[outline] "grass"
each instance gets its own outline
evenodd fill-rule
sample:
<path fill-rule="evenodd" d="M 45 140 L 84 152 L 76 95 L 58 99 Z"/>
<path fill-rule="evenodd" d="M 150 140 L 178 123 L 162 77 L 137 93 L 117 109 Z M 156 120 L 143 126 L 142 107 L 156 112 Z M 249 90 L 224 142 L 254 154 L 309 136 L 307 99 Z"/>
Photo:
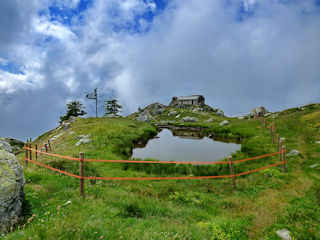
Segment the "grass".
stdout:
<path fill-rule="evenodd" d="M 25 187 L 26 198 L 24 212 L 25 221 L 13 231 L 2 238 L 7 239 L 220 239 L 279 239 L 275 233 L 277 229 L 288 228 L 295 239 L 320 239 L 320 187 L 319 183 L 320 175 L 320 145 L 315 142 L 320 139 L 319 122 L 320 105 L 309 105 L 303 110 L 296 108 L 280 112 L 276 118 L 268 117 L 267 123 L 275 122 L 279 134 L 286 139 L 287 150 L 298 149 L 301 155 L 288 157 L 288 173 L 283 173 L 280 166 L 243 177 L 237 178 L 237 192 L 232 192 L 231 179 L 207 180 L 185 180 L 137 182 L 122 182 L 86 181 L 85 187 L 86 199 L 79 198 L 79 181 L 66 176 L 59 175 L 33 165 L 24 170 L 27 183 Z M 79 152 L 85 152 L 86 158 L 109 159 L 128 159 L 134 142 L 145 141 L 156 134 L 156 129 L 153 125 L 137 122 L 131 119 L 89 119 L 76 119 L 69 130 L 55 129 L 39 137 L 34 143 L 40 144 L 57 135 L 63 133 L 53 144 L 53 151 L 65 155 L 78 156 Z M 218 123 L 227 118 L 209 114 L 192 113 L 185 110 L 178 110 L 182 116 L 196 116 L 200 122 L 192 123 L 183 123 L 172 116 L 167 116 L 168 111 L 158 117 L 159 121 L 171 120 L 173 125 L 201 127 L 207 134 L 241 140 L 242 147 L 240 151 L 233 154 L 234 160 L 276 151 L 276 145 L 271 144 L 270 132 L 258 121 L 229 118 L 230 124 L 221 128 Z M 221 175 L 229 171 L 228 166 L 203 167 L 195 166 L 146 164 L 86 163 L 85 173 L 89 176 L 152 176 Z M 46 157 L 42 157 L 40 161 L 77 174 L 79 170 L 79 163 Z M 235 165 L 237 172 L 261 167 L 278 159 L 270 158 Z M 91 134 L 92 142 L 75 148 L 76 136 L 82 134 Z M 210 118 L 215 119 L 211 124 L 205 121 Z M 309 168 L 314 164 L 319 164 L 319 168 Z"/>

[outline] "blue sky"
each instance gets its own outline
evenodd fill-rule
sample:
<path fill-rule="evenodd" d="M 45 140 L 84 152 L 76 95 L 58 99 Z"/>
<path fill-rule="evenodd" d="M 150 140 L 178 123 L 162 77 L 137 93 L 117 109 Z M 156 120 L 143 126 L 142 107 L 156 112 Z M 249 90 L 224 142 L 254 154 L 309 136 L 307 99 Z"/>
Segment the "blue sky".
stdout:
<path fill-rule="evenodd" d="M 318 63 L 320 55 L 320 0 L 314 0 L 170 0 L 36 0 L 21 1 L 17 0 L 2 0 L 0 4 L 0 105 L 2 113 L 0 117 L 0 136 L 11 136 L 20 138 L 33 137 L 56 126 L 60 115 L 64 114 L 66 103 L 71 100 L 79 100 L 83 102 L 90 116 L 94 116 L 94 104 L 84 98 L 86 92 L 98 88 L 101 95 L 100 115 L 103 114 L 102 101 L 115 96 L 124 107 L 124 115 L 153 102 L 168 104 L 172 96 L 195 94 L 203 94 L 208 104 L 223 109 L 229 116 L 246 113 L 256 106 L 264 105 L 273 112 L 285 108 L 319 101 L 320 73 Z"/>

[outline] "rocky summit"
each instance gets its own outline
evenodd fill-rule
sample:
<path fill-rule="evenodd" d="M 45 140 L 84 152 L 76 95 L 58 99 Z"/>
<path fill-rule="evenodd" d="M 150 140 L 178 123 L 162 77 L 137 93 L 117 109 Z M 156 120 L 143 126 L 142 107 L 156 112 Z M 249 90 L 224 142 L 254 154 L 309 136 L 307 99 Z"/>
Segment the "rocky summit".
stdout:
<path fill-rule="evenodd" d="M 22 211 L 22 205 L 24 198 L 24 185 L 25 181 L 23 173 L 22 168 L 14 154 L 4 150 L 0 150 L 0 233 L 6 232 L 15 224 L 19 221 Z"/>

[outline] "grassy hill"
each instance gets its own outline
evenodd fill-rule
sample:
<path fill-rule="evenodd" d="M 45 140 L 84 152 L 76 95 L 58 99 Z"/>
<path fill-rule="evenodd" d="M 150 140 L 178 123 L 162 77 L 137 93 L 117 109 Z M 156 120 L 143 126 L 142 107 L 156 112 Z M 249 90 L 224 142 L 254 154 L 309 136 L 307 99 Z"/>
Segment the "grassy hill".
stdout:
<path fill-rule="evenodd" d="M 288 228 L 295 239 L 320 239 L 320 143 L 320 104 L 314 104 L 299 108 L 289 109 L 266 118 L 268 124 L 274 122 L 280 135 L 285 138 L 288 151 L 296 148 L 301 153 L 296 156 L 288 157 L 288 172 L 284 173 L 277 167 L 237 178 L 237 192 L 232 191 L 231 179 L 150 181 L 109 181 L 86 181 L 85 187 L 86 199 L 79 198 L 79 180 L 57 174 L 31 164 L 25 171 L 26 183 L 25 222 L 14 231 L 2 238 L 7 239 L 166 239 L 279 239 L 275 233 L 277 229 Z M 57 139 L 52 142 L 53 152 L 71 156 L 77 156 L 84 151 L 86 158 L 101 159 L 128 159 L 134 142 L 145 141 L 157 133 L 155 125 L 137 122 L 132 118 L 110 119 L 78 119 L 72 123 L 70 129 L 59 128 L 46 133 L 35 140 L 33 144 L 41 144 L 58 135 Z M 171 124 L 179 126 L 195 126 L 200 127 L 209 134 L 232 139 L 241 139 L 242 144 L 241 151 L 233 154 L 234 160 L 276 151 L 276 145 L 271 143 L 270 131 L 264 128 L 258 120 L 220 117 L 213 113 L 196 113 L 181 109 L 180 118 L 170 117 L 166 114 L 173 109 L 169 109 L 161 115 L 155 121 L 172 121 Z M 155 164 L 150 170 L 150 165 L 145 164 L 141 166 L 116 163 L 86 163 L 85 172 L 87 176 L 110 176 L 114 177 L 135 176 L 179 176 L 217 173 L 221 175 L 228 172 L 228 167 L 190 167 Z M 80 169 L 77 162 L 42 156 L 39 161 L 77 174 Z M 234 166 L 238 172 L 264 166 L 277 160 L 277 156 L 248 162 Z M 91 143 L 76 146 L 77 136 L 90 133 Z M 184 123 L 179 120 L 184 116 L 195 116 L 201 121 L 193 123 Z M 218 123 L 227 118 L 231 124 L 221 127 Z M 206 122 L 209 118 L 213 118 L 213 122 Z M 24 153 L 19 156 L 22 163 Z"/>

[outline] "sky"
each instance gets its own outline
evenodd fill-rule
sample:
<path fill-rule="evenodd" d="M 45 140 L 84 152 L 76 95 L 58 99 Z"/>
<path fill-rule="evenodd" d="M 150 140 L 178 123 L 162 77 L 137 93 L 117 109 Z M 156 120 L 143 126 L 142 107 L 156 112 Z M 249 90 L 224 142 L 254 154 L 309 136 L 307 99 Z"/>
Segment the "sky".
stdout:
<path fill-rule="evenodd" d="M 207 104 L 220 108 L 228 115 L 247 114 L 252 108 L 263 105 L 271 112 L 320 101 L 320 0 L 133 0 L 0 0 L 0 137 L 13 137 L 24 140 L 28 137 L 34 138 L 58 125 L 59 116 L 65 114 L 67 102 L 77 99 L 84 104 L 89 116 L 95 116 L 95 101 L 85 99 L 85 94 L 97 88 L 100 96 L 99 115 L 103 115 L 103 101 L 116 97 L 123 106 L 123 115 L 128 114 L 153 102 L 168 104 L 173 96 L 200 94 L 205 96 Z"/>

